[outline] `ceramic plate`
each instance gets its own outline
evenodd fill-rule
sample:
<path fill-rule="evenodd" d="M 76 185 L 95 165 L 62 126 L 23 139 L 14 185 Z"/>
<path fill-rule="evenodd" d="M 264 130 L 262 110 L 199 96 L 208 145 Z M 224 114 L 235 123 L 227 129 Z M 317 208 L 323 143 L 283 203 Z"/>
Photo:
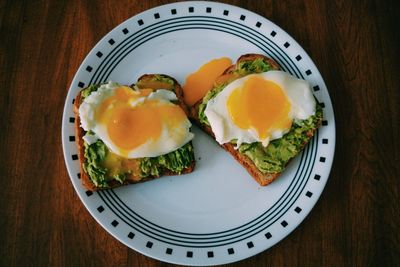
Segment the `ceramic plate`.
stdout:
<path fill-rule="evenodd" d="M 65 160 L 72 183 L 81 200 L 91 214 L 108 232 L 125 245 L 150 257 L 169 262 L 187 265 L 210 265 L 234 262 L 262 252 L 281 240 L 297 227 L 308 214 L 318 199 L 327 181 L 333 159 L 335 144 L 335 124 L 332 106 L 328 92 L 320 73 L 307 54 L 293 38 L 280 28 L 265 18 L 242 8 L 213 2 L 182 2 L 157 7 L 136 15 L 115 28 L 102 39 L 87 56 L 75 75 L 66 99 L 62 124 L 62 137 Z M 81 185 L 77 152 L 74 136 L 73 100 L 79 90 L 89 85 L 113 80 L 125 84 L 132 84 L 141 75 L 147 73 L 163 73 L 174 77 L 183 85 L 187 75 L 209 60 L 221 57 L 230 57 L 234 62 L 241 55 L 248 53 L 262 53 L 276 60 L 284 70 L 311 83 L 314 95 L 324 105 L 324 117 L 323 124 L 305 150 L 293 160 L 278 180 L 265 187 L 259 186 L 240 165 L 211 139 L 193 125 L 192 129 L 195 134 L 194 145 L 197 164 L 194 173 L 179 176 L 165 177 L 148 182 L 94 193 L 85 190 Z"/>

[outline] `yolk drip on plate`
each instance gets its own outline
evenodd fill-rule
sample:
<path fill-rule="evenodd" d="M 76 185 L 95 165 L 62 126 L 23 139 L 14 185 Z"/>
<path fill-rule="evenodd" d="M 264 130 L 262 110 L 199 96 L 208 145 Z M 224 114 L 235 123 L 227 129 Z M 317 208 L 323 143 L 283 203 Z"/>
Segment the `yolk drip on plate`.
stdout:
<path fill-rule="evenodd" d="M 233 122 L 239 127 L 243 129 L 252 129 L 256 130 L 260 138 L 264 139 L 270 136 L 271 131 L 278 129 L 287 129 L 291 127 L 292 121 L 289 116 L 291 105 L 286 95 L 280 87 L 280 86 L 273 82 L 264 79 L 258 76 L 252 76 L 245 82 L 243 86 L 235 89 L 229 97 L 227 101 L 227 106 L 229 114 Z"/>
<path fill-rule="evenodd" d="M 216 78 L 222 74 L 233 62 L 228 58 L 224 57 L 223 58 L 215 59 L 208 62 L 203 65 L 195 72 L 191 74 L 186 78 L 186 82 L 183 87 L 184 95 L 184 100 L 187 105 L 191 106 L 206 95 L 206 94 L 212 87 Z"/>
<path fill-rule="evenodd" d="M 168 102 L 164 102 L 157 99 L 147 99 L 137 104 L 132 104 L 141 97 L 147 96 L 153 91 L 150 89 L 142 89 L 139 93 L 127 87 L 122 86 L 116 89 L 115 94 L 104 101 L 99 108 L 95 115 L 100 122 L 105 125 L 109 136 L 112 142 L 125 154 L 150 140 L 158 140 L 164 127 L 168 127 L 168 129 L 179 126 L 180 123 L 186 119 L 186 115 L 182 109 L 178 106 Z"/>

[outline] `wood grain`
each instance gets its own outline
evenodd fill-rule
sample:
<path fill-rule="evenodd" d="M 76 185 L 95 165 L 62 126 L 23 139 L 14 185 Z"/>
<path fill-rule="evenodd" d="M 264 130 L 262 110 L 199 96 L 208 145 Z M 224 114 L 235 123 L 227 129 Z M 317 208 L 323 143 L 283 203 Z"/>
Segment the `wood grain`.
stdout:
<path fill-rule="evenodd" d="M 327 186 L 314 209 L 301 225 L 290 235 L 272 248 L 251 258 L 236 263 L 231 266 L 400 266 L 399 154 L 400 60 L 400 38 L 398 28 L 400 9 L 396 1 L 298 1 L 237 1 L 224 2 L 243 7 L 266 17 L 280 26 L 295 38 L 306 50 L 316 63 L 329 89 L 335 112 L 337 128 L 337 143 L 335 160 Z M 121 22 L 142 11 L 171 1 L 2 1 L 0 1 L 0 115 L 0 180 L 0 266 L 173 266 L 149 258 L 129 249 L 117 241 L 97 224 L 81 203 L 73 189 L 66 171 L 61 144 L 61 122 L 63 103 L 73 76 L 90 49 L 108 32 Z"/>

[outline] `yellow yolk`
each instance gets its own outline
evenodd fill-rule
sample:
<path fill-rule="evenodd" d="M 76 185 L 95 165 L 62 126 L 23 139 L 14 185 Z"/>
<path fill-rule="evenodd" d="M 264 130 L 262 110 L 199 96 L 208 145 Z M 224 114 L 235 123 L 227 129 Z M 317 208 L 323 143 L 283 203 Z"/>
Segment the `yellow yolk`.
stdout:
<path fill-rule="evenodd" d="M 243 87 L 235 89 L 229 97 L 227 101 L 227 106 L 230 117 L 237 126 L 243 129 L 255 129 L 262 140 L 269 137 L 272 131 L 278 129 L 287 129 L 291 127 L 292 121 L 288 116 L 291 106 L 290 102 L 280 86 L 273 82 L 264 79 L 258 76 L 252 76 L 244 83 Z"/>
<path fill-rule="evenodd" d="M 186 82 L 183 87 L 184 95 L 184 100 L 187 105 L 191 106 L 206 95 L 206 94 L 212 87 L 216 78 L 222 74 L 232 63 L 229 58 L 223 57 L 224 58 L 215 59 L 210 61 L 203 65 L 195 72 L 191 74 L 186 78 Z"/>
<path fill-rule="evenodd" d="M 147 96 L 151 94 L 154 90 L 150 88 L 143 88 L 145 89 L 140 89 L 140 96 Z"/>
<path fill-rule="evenodd" d="M 140 163 L 141 162 L 136 159 L 129 159 L 121 157 L 114 153 L 110 151 L 102 162 L 101 165 L 107 169 L 107 176 L 112 177 L 119 174 L 120 173 L 125 172 L 129 172 L 131 173 L 133 177 L 141 175 L 140 174 Z"/>
<path fill-rule="evenodd" d="M 124 150 L 131 150 L 145 143 L 149 139 L 155 140 L 160 136 L 162 128 L 161 120 L 157 115 L 157 111 L 153 107 L 149 107 L 145 105 L 142 105 L 135 108 L 124 106 L 120 108 L 115 108 L 110 116 L 110 120 L 107 124 L 107 130 L 111 140 L 112 140 L 115 145 Z"/>
<path fill-rule="evenodd" d="M 122 154 L 127 155 L 129 151 L 136 148 L 150 140 L 157 140 L 161 134 L 164 124 L 168 127 L 177 127 L 182 121 L 186 119 L 186 115 L 180 107 L 171 103 L 163 102 L 157 99 L 147 99 L 142 102 L 132 106 L 131 102 L 136 100 L 140 97 L 148 96 L 153 91 L 150 89 L 143 89 L 137 92 L 128 87 L 118 87 L 114 95 L 103 101 L 95 115 L 97 120 L 104 125 L 105 125 L 109 136 L 111 140 L 120 150 Z"/>

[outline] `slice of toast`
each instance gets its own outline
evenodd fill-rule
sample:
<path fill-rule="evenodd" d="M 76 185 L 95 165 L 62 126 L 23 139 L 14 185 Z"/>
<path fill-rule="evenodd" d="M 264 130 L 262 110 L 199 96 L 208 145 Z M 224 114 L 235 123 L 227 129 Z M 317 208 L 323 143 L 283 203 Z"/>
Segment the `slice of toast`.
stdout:
<path fill-rule="evenodd" d="M 181 172 L 175 172 L 166 168 L 161 170 L 157 175 L 151 175 L 144 177 L 138 174 L 128 175 L 122 183 L 117 180 L 110 180 L 106 188 L 97 186 L 92 180 L 88 173 L 86 172 L 84 166 L 85 160 L 85 147 L 83 137 L 86 133 L 80 126 L 81 124 L 79 113 L 79 107 L 84 100 L 81 93 L 86 89 L 84 89 L 77 94 L 74 103 L 75 125 L 75 134 L 78 151 L 78 155 L 80 163 L 80 176 L 83 186 L 89 190 L 93 191 L 101 189 L 105 189 L 118 187 L 124 185 L 142 182 L 163 176 L 178 175 L 193 172 L 195 165 L 194 155 L 191 155 L 191 161 L 189 165 L 184 168 Z M 176 95 L 178 99 L 177 103 L 188 116 L 188 110 L 183 101 L 183 93 L 182 88 L 178 82 L 173 78 L 167 75 L 161 74 L 145 74 L 138 79 L 137 83 L 130 86 L 132 88 L 135 86 L 140 89 L 150 88 L 155 90 L 160 89 L 165 89 L 172 90 Z M 134 165 L 138 165 L 142 159 L 131 159 L 128 161 Z M 191 140 L 187 145 L 191 147 L 192 154 L 193 152 L 193 148 Z"/>
<path fill-rule="evenodd" d="M 237 79 L 253 73 L 258 73 L 266 71 L 258 68 L 256 64 L 246 70 L 246 66 L 253 62 L 258 61 L 258 62 L 262 61 L 264 64 L 269 66 L 267 70 L 279 70 L 280 68 L 278 64 L 274 60 L 263 55 L 255 54 L 241 55 L 235 64 L 226 69 L 222 75 L 215 81 L 213 88 L 209 93 L 216 89 L 218 92 L 213 94 L 216 95 L 226 87 L 226 85 Z M 275 180 L 280 175 L 282 171 L 274 172 L 262 172 L 249 157 L 235 149 L 235 145 L 231 143 L 225 143 L 220 146 L 232 155 L 249 173 L 260 185 L 264 186 L 269 184 Z M 199 116 L 199 111 L 203 102 L 207 98 L 207 94 L 205 97 L 194 104 L 190 109 L 190 113 L 189 117 L 204 131 L 209 135 L 215 139 L 214 133 L 209 125 L 203 122 Z M 305 137 L 305 142 L 301 144 L 301 150 L 309 142 L 322 121 L 322 117 L 317 120 L 315 127 L 304 133 Z M 289 159 L 285 164 L 285 166 L 289 163 Z"/>

